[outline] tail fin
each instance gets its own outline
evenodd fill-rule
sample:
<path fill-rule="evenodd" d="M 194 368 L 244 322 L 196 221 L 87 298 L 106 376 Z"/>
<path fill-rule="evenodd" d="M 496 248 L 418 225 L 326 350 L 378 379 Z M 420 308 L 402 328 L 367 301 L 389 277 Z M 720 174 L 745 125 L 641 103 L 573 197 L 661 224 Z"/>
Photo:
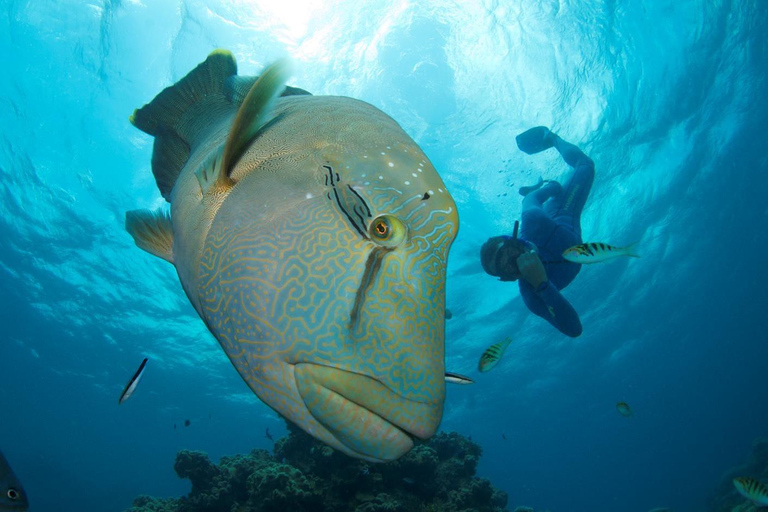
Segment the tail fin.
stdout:
<path fill-rule="evenodd" d="M 155 137 L 155 141 L 152 160 L 152 168 L 159 190 L 165 199 L 169 200 L 171 191 L 184 165 L 197 142 L 197 138 L 210 124 L 211 116 L 199 115 L 203 112 L 218 113 L 234 113 L 238 106 L 232 104 L 225 95 L 225 83 L 229 77 L 237 74 L 237 66 L 234 56 L 227 50 L 215 50 L 198 66 L 174 85 L 163 90 L 150 103 L 135 111 L 130 118 L 131 123 L 141 130 Z"/>
<path fill-rule="evenodd" d="M 640 240 L 635 242 L 625 247 L 626 255 L 630 257 L 640 258 L 641 257 L 639 253 L 638 252 L 638 245 L 640 244 Z"/>

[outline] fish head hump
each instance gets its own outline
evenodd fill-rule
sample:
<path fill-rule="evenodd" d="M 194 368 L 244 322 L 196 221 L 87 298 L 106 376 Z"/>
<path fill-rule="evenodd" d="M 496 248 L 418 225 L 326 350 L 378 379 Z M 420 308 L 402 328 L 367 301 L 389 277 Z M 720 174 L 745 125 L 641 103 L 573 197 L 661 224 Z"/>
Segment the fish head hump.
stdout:
<path fill-rule="evenodd" d="M 417 144 L 388 116 L 362 101 L 334 97 L 281 98 L 273 121 L 256 139 L 233 170 L 234 187 L 215 215 L 203 246 L 198 290 L 201 315 L 245 381 L 264 402 L 317 438 L 349 455 L 372 461 L 396 460 L 413 446 L 412 437 L 426 439 L 435 432 L 441 420 L 445 393 L 444 367 L 445 287 L 447 257 L 459 227 L 456 206 L 435 168 Z"/>

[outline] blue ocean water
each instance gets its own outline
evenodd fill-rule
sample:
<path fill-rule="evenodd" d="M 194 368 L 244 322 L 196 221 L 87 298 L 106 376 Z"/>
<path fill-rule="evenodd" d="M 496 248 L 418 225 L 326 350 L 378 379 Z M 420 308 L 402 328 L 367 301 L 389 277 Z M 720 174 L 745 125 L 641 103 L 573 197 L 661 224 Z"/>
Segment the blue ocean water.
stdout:
<path fill-rule="evenodd" d="M 262 433 L 285 434 L 285 424 L 249 391 L 185 298 L 172 266 L 137 249 L 123 227 L 125 211 L 163 204 L 149 168 L 153 140 L 128 124 L 128 114 L 184 75 L 216 47 L 229 48 L 237 57 L 241 74 L 257 74 L 268 63 L 287 54 L 296 64 L 291 83 L 315 93 L 360 97 L 394 117 L 427 153 L 457 201 L 462 227 L 450 255 L 447 290 L 447 367 L 476 378 L 475 386 L 449 388 L 442 428 L 470 435 L 485 448 L 479 472 L 509 494 L 509 510 L 521 505 L 554 512 L 643 511 L 664 506 L 679 512 L 701 511 L 724 471 L 747 458 L 752 440 L 768 433 L 766 241 L 768 170 L 765 143 L 768 4 L 759 0 L 457 2 L 392 0 L 380 1 L 4 0 L 0 18 L 0 197 L 0 446 L 30 494 L 34 511 L 123 511 L 137 495 L 179 496 L 189 489 L 173 472 L 174 453 L 183 448 L 207 451 L 213 458 L 272 446 Z M 490 236 L 510 232 L 521 211 L 517 187 L 557 177 L 567 169 L 554 151 L 531 157 L 516 150 L 514 135 L 535 125 L 547 125 L 594 158 L 598 175 L 582 221 L 585 238 L 620 245 L 640 240 L 643 258 L 586 267 L 565 293 L 582 317 L 584 335 L 568 339 L 526 310 L 516 286 L 484 275 L 478 261 L 479 246 Z M 477 358 L 488 345 L 510 335 L 514 340 L 501 364 L 489 374 L 476 373 Z M 117 407 L 118 393 L 144 356 L 150 359 L 142 385 L 128 404 Z M 614 409 L 616 401 L 630 402 L 635 416 L 625 419 Z"/>

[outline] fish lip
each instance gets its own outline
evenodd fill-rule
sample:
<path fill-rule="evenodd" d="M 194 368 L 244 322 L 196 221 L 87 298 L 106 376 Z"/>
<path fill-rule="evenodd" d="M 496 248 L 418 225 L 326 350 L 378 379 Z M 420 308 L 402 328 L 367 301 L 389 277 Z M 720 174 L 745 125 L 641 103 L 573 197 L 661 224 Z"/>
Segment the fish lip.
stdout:
<path fill-rule="evenodd" d="M 371 403 L 364 400 L 357 400 L 341 391 L 325 385 L 315 379 L 315 383 L 335 393 L 345 400 L 365 410 L 369 413 L 376 416 L 412 441 L 416 439 L 424 440 L 430 438 L 436 431 L 440 421 L 435 422 L 434 427 L 424 428 L 423 422 L 407 425 L 402 421 L 397 421 L 393 414 L 383 414 L 370 408 Z M 294 363 L 295 369 L 301 367 L 326 369 L 339 374 L 353 376 L 360 379 L 366 379 L 374 382 L 394 395 L 402 404 L 411 406 L 426 413 L 432 408 L 438 407 L 440 412 L 439 416 L 442 416 L 442 408 L 439 404 L 423 400 L 414 400 L 406 397 L 394 390 L 390 386 L 373 376 L 323 363 L 307 362 Z"/>

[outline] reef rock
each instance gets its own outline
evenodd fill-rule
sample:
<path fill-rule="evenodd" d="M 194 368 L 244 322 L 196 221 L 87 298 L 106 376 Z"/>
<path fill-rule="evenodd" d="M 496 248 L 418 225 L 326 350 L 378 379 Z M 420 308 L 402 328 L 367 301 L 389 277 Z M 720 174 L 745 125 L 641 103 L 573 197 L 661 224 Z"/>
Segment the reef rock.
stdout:
<path fill-rule="evenodd" d="M 426 442 L 419 444 L 399 460 L 384 464 L 369 464 L 346 456 L 320 443 L 293 425 L 288 423 L 289 435 L 277 441 L 272 455 L 263 450 L 256 450 L 247 455 L 225 457 L 215 466 L 203 452 L 184 451 L 178 452 L 174 467 L 179 477 L 189 479 L 193 485 L 189 495 L 176 499 L 161 499 L 144 496 L 137 497 L 128 512 L 275 512 L 279 511 L 310 512 L 506 512 L 507 494 L 494 488 L 489 480 L 474 476 L 482 453 L 481 447 L 458 433 L 439 433 Z"/>

